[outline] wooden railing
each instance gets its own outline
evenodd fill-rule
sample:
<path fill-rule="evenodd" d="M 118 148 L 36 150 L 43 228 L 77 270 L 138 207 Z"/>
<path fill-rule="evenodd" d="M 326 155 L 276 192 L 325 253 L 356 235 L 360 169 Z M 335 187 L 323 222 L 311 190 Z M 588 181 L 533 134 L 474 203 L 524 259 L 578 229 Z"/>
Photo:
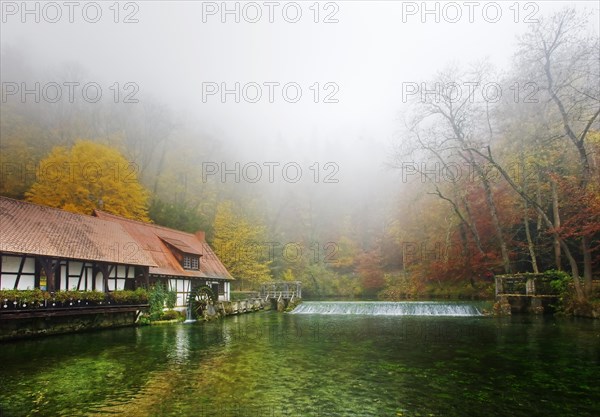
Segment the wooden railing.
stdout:
<path fill-rule="evenodd" d="M 283 299 L 281 298 L 290 300 L 296 298 L 302 298 L 301 286 L 301 282 L 297 281 L 278 281 L 276 282 L 269 282 L 261 284 L 260 297 L 266 300 L 270 298 Z"/>
<path fill-rule="evenodd" d="M 555 296 L 559 293 L 551 286 L 551 278 L 542 274 L 526 273 L 528 274 L 499 275 L 495 277 L 495 292 L 496 296 Z"/>

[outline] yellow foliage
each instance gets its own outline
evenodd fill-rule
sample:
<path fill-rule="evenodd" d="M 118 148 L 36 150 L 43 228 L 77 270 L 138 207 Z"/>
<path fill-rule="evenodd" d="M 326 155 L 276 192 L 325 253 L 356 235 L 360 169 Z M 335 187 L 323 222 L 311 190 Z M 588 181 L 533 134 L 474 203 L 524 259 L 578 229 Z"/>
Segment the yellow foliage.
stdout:
<path fill-rule="evenodd" d="M 114 148 L 89 141 L 82 140 L 75 143 L 72 148 L 56 147 L 40 163 L 35 182 L 25 194 L 27 201 L 63 209 L 74 213 L 91 214 L 95 208 L 127 218 L 149 222 L 147 209 L 149 194 L 138 182 L 136 165 L 129 162 Z"/>
<path fill-rule="evenodd" d="M 265 226 L 258 224 L 253 224 L 244 216 L 235 212 L 231 201 L 220 202 L 217 208 L 214 224 L 214 234 L 213 245 L 217 255 L 235 279 L 242 283 L 242 287 L 246 283 L 252 285 L 272 279 L 269 267 L 271 262 L 268 258 L 268 248 L 265 236 Z"/>
<path fill-rule="evenodd" d="M 295 277 L 293 271 L 289 268 L 284 271 L 282 279 L 284 281 L 295 281 Z"/>

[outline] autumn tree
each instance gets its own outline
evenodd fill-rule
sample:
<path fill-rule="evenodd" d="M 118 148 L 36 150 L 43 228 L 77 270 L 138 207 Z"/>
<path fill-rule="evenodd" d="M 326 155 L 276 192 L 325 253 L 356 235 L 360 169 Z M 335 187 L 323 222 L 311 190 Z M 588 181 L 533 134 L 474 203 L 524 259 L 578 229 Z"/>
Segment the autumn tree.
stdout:
<path fill-rule="evenodd" d="M 143 221 L 149 221 L 147 209 L 149 194 L 138 182 L 136 165 L 127 161 L 117 149 L 86 140 L 76 142 L 70 149 L 63 147 L 56 147 L 40 162 L 36 180 L 25 195 L 28 201 L 35 203 L 63 209 L 74 213 L 91 214 L 94 209 L 100 209 L 112 214 Z"/>
<path fill-rule="evenodd" d="M 358 261 L 356 271 L 360 278 L 363 291 L 364 296 L 375 296 L 378 292 L 382 290 L 385 284 L 384 274 L 381 265 L 382 263 L 381 258 L 377 250 L 373 250 L 368 252 L 364 252 L 358 257 Z"/>
<path fill-rule="evenodd" d="M 479 64 L 469 71 L 464 71 L 451 67 L 439 73 L 430 85 L 442 86 L 435 95 L 426 95 L 414 104 L 415 113 L 409 123 L 411 135 L 418 149 L 434 157 L 436 166 L 443 166 L 442 172 L 449 176 L 456 171 L 456 167 L 467 167 L 472 173 L 466 182 L 457 184 L 458 178 L 448 181 L 454 188 L 450 195 L 435 184 L 434 194 L 450 203 L 457 217 L 461 220 L 460 225 L 469 229 L 475 240 L 479 251 L 483 251 L 476 223 L 471 218 L 469 201 L 463 196 L 459 202 L 456 185 L 461 185 L 463 191 L 482 195 L 485 202 L 485 208 L 490 218 L 497 246 L 499 248 L 503 267 L 506 273 L 511 272 L 511 263 L 505 232 L 500 221 L 492 182 L 483 162 L 470 148 L 485 146 L 492 141 L 492 128 L 489 123 L 488 112 L 488 104 L 485 99 L 486 95 L 481 90 L 481 85 L 487 85 L 492 72 L 488 66 Z M 468 91 L 461 91 L 458 95 L 456 86 L 473 85 Z M 464 214 L 461 214 L 461 204 L 464 208 Z"/>
<path fill-rule="evenodd" d="M 560 140 L 569 143 L 577 156 L 578 168 L 575 174 L 577 179 L 575 192 L 583 198 L 587 194 L 594 194 L 598 191 L 589 189 L 590 181 L 594 176 L 594 166 L 590 163 L 589 138 L 592 128 L 597 127 L 600 114 L 600 86 L 598 76 L 600 68 L 599 39 L 597 35 L 590 36 L 585 30 L 588 20 L 587 16 L 579 14 L 573 8 L 563 10 L 546 19 L 541 19 L 540 24 L 532 27 L 521 39 L 521 49 L 518 56 L 520 68 L 524 75 L 539 83 L 542 92 L 548 104 L 547 113 L 554 116 Z M 591 292 L 592 270 L 592 258 L 591 235 L 585 233 L 579 235 L 581 250 L 583 257 L 583 272 L 586 296 Z M 574 277 L 577 281 L 577 268 L 573 268 L 574 260 L 567 254 Z M 577 282 L 575 282 L 579 297 L 583 298 Z M 558 229 L 560 225 L 555 221 L 554 227 Z"/>
<path fill-rule="evenodd" d="M 266 238 L 265 227 L 256 220 L 252 221 L 233 205 L 232 201 L 223 201 L 218 205 L 214 222 L 214 238 L 212 244 L 217 255 L 231 274 L 238 282 L 241 289 L 253 287 L 257 284 L 271 279 L 271 272 L 269 268 L 271 261 L 269 254 L 269 246 Z"/>
<path fill-rule="evenodd" d="M 406 144 L 399 155 L 397 166 L 427 180 L 429 192 L 448 204 L 451 215 L 448 225 L 455 224 L 463 248 L 464 268 L 469 271 L 481 254 L 491 267 L 497 255 L 506 273 L 524 266 L 535 271 L 550 267 L 561 267 L 563 257 L 568 262 L 578 298 L 582 300 L 591 294 L 594 261 L 598 248 L 598 189 L 593 179 L 598 177 L 594 140 L 600 118 L 598 35 L 586 33 L 586 18 L 572 9 L 565 9 L 548 18 L 543 18 L 521 37 L 514 67 L 505 76 L 497 76 L 483 65 L 467 71 L 453 68 L 439 73 L 432 84 L 438 86 L 434 94 L 415 96 L 407 122 Z M 479 89 L 496 78 L 508 86 L 502 99 L 490 100 Z M 468 180 L 452 177 L 452 167 L 469 166 L 470 174 Z M 456 88 L 468 84 L 474 87 L 457 92 Z M 470 250 L 469 240 L 475 243 L 476 251 Z"/>

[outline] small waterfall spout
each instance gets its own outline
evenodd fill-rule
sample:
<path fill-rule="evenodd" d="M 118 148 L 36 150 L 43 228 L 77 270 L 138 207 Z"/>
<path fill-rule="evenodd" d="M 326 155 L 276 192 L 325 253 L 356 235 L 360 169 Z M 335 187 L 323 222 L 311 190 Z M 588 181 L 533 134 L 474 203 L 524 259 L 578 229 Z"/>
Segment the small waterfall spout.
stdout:
<path fill-rule="evenodd" d="M 196 321 L 193 314 L 193 309 L 194 299 L 192 295 L 191 294 L 188 296 L 188 300 L 186 312 L 186 319 L 183 323 L 192 323 Z"/>
<path fill-rule="evenodd" d="M 472 305 L 459 303 L 425 301 L 427 302 L 304 302 L 294 309 L 290 314 L 310 314 L 333 315 L 353 315 L 408 316 L 478 316 L 482 315 L 481 311 L 476 307 Z"/>

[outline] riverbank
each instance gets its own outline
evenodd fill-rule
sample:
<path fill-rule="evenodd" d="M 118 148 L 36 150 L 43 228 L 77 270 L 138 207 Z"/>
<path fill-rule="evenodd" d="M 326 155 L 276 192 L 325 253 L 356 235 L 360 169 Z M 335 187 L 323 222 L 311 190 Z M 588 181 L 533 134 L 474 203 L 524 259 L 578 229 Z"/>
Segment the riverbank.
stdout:
<path fill-rule="evenodd" d="M 144 305 L 134 306 L 128 305 L 122 306 L 114 305 L 110 306 L 80 308 L 76 307 L 66 308 L 27 310 L 4 312 L 0 313 L 0 341 L 46 336 L 69 333 L 73 333 L 110 328 L 126 327 L 136 325 L 142 313 L 148 307 Z"/>
<path fill-rule="evenodd" d="M 297 298 L 293 300 L 281 299 L 270 299 L 266 300 L 258 297 L 244 300 L 222 301 L 207 305 L 203 310 L 200 317 L 192 318 L 193 321 L 210 321 L 229 316 L 244 314 L 253 312 L 275 310 L 279 312 L 287 312 L 291 311 L 302 302 L 302 299 Z M 188 315 L 187 308 L 166 310 L 160 320 L 142 320 L 137 324 L 146 325 L 160 325 L 178 323 L 188 320 L 195 315 Z"/>
<path fill-rule="evenodd" d="M 581 302 L 577 301 L 571 301 L 562 309 L 557 313 L 563 315 L 571 315 L 577 317 L 583 317 L 596 319 L 600 319 L 600 299 L 593 299 L 595 300 Z"/>
<path fill-rule="evenodd" d="M 173 309 L 165 311 L 159 320 L 150 320 L 147 312 L 148 306 L 115 306 L 110 307 L 86 308 L 56 308 L 52 310 L 17 311 L 3 312 L 0 316 L 0 341 L 6 341 L 72 333 L 78 333 L 103 329 L 138 326 L 172 324 L 184 321 L 187 316 L 186 309 Z M 211 321 L 219 318 L 267 310 L 290 311 L 303 301 L 301 299 L 287 300 L 253 298 L 248 300 L 221 301 L 206 306 L 201 312 L 200 321 Z"/>

